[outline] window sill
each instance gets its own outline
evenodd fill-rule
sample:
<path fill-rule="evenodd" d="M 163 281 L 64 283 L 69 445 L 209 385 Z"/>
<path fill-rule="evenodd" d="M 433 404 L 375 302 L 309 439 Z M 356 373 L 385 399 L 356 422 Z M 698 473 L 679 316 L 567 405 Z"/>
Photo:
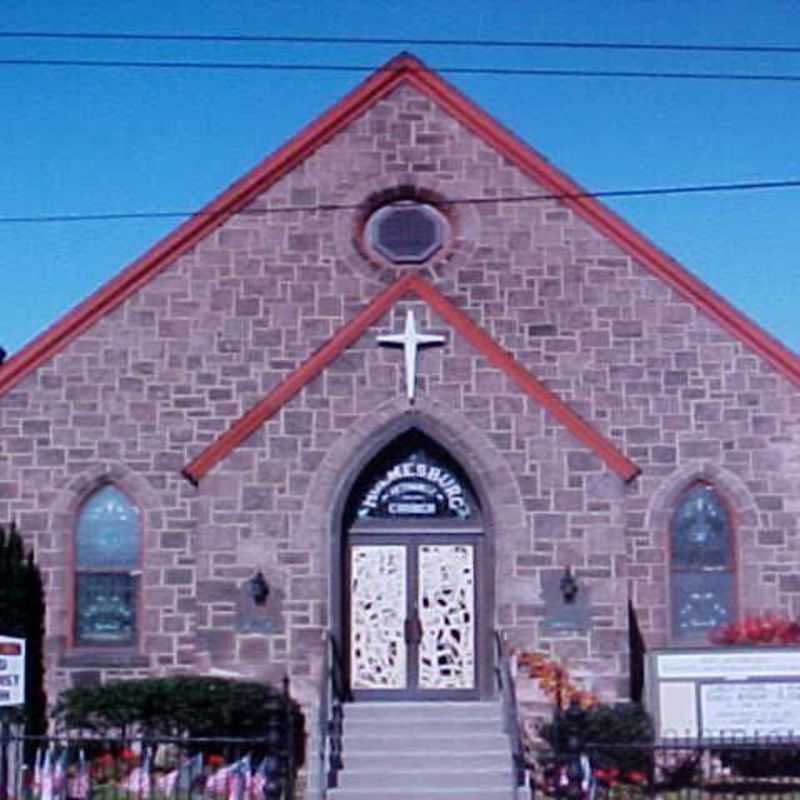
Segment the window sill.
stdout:
<path fill-rule="evenodd" d="M 110 668 L 141 668 L 150 666 L 150 661 L 148 657 L 137 652 L 129 650 L 119 650 L 109 651 L 89 650 L 85 651 L 75 650 L 62 654 L 59 660 L 59 667 L 72 668 L 101 667 Z"/>

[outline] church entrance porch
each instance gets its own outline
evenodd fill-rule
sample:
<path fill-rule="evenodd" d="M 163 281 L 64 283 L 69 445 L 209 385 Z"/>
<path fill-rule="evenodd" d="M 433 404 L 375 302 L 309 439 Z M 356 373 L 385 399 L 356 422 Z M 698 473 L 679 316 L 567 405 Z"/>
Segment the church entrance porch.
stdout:
<path fill-rule="evenodd" d="M 488 674 L 486 641 L 490 624 L 488 593 L 481 590 L 484 581 L 492 577 L 486 569 L 486 546 L 481 511 L 467 476 L 439 445 L 414 428 L 391 443 L 366 468 L 354 486 L 347 507 L 344 528 L 341 618 L 342 642 L 351 691 L 357 700 L 474 700 L 486 694 L 482 689 Z"/>

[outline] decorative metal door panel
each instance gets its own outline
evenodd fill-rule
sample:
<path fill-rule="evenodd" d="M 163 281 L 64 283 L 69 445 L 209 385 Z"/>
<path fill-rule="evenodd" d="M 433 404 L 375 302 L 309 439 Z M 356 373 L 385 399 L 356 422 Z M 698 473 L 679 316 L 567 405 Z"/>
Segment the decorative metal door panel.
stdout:
<path fill-rule="evenodd" d="M 474 548 L 467 544 L 440 545 L 442 544 L 420 545 L 418 552 L 418 582 L 417 605 L 422 631 L 418 654 L 418 687 L 424 690 L 472 689 L 475 685 L 475 587 Z"/>
<path fill-rule="evenodd" d="M 370 696 L 388 696 L 396 692 L 405 696 L 428 696 L 442 693 L 472 691 L 476 689 L 476 653 L 475 546 L 468 543 L 412 543 L 404 544 L 351 544 L 350 549 L 350 654 L 351 688 L 356 691 L 366 690 Z M 376 691 L 390 694 L 374 695 Z"/>
<path fill-rule="evenodd" d="M 351 682 L 353 689 L 403 690 L 407 685 L 407 656 L 404 629 L 407 610 L 407 569 L 406 548 L 401 545 L 352 545 L 351 550 L 350 589 L 351 623 L 350 644 Z"/>

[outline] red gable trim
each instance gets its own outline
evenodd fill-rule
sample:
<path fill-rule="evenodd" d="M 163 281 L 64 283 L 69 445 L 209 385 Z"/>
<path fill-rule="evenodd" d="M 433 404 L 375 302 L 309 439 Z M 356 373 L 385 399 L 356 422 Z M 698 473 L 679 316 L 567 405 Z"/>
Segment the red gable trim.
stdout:
<path fill-rule="evenodd" d="M 28 344 L 0 367 L 0 396 L 58 353 L 77 337 L 163 271 L 198 242 L 308 157 L 374 103 L 408 77 L 408 70 L 421 68 L 418 61 L 402 56 L 388 63 L 242 178 L 234 183 L 213 201 L 132 263 L 119 274 Z"/>
<path fill-rule="evenodd" d="M 562 197 L 562 202 L 590 224 L 603 233 L 646 268 L 699 308 L 727 331 L 753 349 L 796 386 L 800 386 L 800 358 L 647 239 L 598 200 L 587 195 L 587 190 L 551 164 L 529 145 L 521 140 L 447 82 L 418 62 L 408 81 L 429 95 L 446 110 L 552 194 Z"/>
<path fill-rule="evenodd" d="M 506 374 L 524 392 L 548 411 L 578 439 L 591 449 L 624 480 L 629 481 L 640 473 L 639 468 L 612 444 L 520 365 L 511 354 L 504 350 L 482 329 L 435 288 L 417 275 L 407 274 L 377 296 L 355 317 L 341 328 L 322 348 L 242 417 L 183 470 L 183 475 L 196 484 L 219 462 L 278 411 L 342 352 L 359 338 L 403 296 L 413 294 L 422 300 L 464 337 L 494 366 Z"/>
<path fill-rule="evenodd" d="M 372 300 L 361 312 L 342 328 L 299 368 L 251 409 L 187 466 L 182 471 L 185 477 L 195 484 L 219 461 L 235 449 L 239 444 L 256 430 L 324 369 L 329 363 L 354 342 L 372 325 L 379 320 L 410 287 L 413 276 L 409 274 L 399 280 Z"/>
<path fill-rule="evenodd" d="M 430 284 L 417 277 L 412 290 L 478 350 L 494 366 L 506 374 L 524 392 L 547 410 L 577 438 L 595 452 L 606 464 L 627 482 L 639 474 L 640 469 L 592 426 L 577 414 L 556 395 L 549 390 L 470 318 Z"/>
<path fill-rule="evenodd" d="M 564 203 L 738 339 L 744 342 L 795 385 L 800 386 L 800 357 L 794 354 L 646 239 L 596 199 L 582 196 L 586 191 L 414 57 L 402 55 L 388 63 L 300 133 L 162 241 L 0 367 L 0 396 L 19 382 L 171 264 L 178 257 L 319 148 L 365 110 L 404 81 L 412 84 L 553 194 L 564 195 Z"/>

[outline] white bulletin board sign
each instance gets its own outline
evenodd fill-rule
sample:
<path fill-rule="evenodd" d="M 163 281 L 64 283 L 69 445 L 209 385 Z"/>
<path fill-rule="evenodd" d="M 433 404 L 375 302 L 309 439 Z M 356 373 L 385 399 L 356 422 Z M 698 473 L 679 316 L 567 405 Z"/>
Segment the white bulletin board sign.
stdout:
<path fill-rule="evenodd" d="M 25 694 L 25 640 L 20 638 L 0 636 L 0 707 L 23 705 Z"/>
<path fill-rule="evenodd" d="M 800 681 L 788 683 L 781 682 L 712 683 L 700 685 L 700 706 L 703 719 L 703 735 L 717 738 L 734 735 L 738 737 L 752 738 L 800 735 Z"/>
<path fill-rule="evenodd" d="M 760 739 L 767 737 L 800 738 L 800 648 L 747 648 L 727 647 L 721 650 L 664 650 L 648 652 L 646 668 L 646 693 L 648 709 L 655 719 L 657 736 L 661 739 L 698 738 L 717 739 L 723 738 Z"/>

